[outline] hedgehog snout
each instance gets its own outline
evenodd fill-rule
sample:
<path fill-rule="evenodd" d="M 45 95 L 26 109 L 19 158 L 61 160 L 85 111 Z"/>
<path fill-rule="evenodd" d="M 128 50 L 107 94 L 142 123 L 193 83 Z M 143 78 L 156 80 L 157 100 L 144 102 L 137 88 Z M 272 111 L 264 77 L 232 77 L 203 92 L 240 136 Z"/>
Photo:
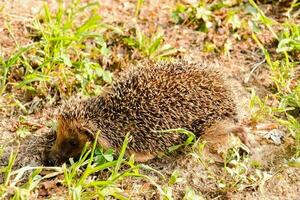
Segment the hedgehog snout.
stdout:
<path fill-rule="evenodd" d="M 55 145 L 51 148 L 51 149 L 45 152 L 44 163 L 44 165 L 48 166 L 52 166 L 61 164 L 65 161 L 66 161 L 68 157 L 67 156 L 63 150 L 62 152 L 59 148 L 58 150 Z"/>
<path fill-rule="evenodd" d="M 57 164 L 58 164 L 59 159 L 57 154 L 55 154 L 51 151 L 47 151 L 45 154 L 45 156 L 43 162 L 45 166 L 53 166 Z"/>

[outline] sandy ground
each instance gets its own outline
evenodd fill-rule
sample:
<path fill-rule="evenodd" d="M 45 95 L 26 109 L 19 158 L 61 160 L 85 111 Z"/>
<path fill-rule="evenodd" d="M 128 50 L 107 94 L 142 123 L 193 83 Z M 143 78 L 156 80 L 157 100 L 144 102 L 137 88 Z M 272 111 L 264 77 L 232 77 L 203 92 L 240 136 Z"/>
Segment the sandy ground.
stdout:
<path fill-rule="evenodd" d="M 285 138 L 283 144 L 277 145 L 273 142 L 262 138 L 258 130 L 247 123 L 249 114 L 248 103 L 251 88 L 255 89 L 260 96 L 265 94 L 270 83 L 265 62 L 251 75 L 250 72 L 252 68 L 263 60 L 263 56 L 253 42 L 249 41 L 234 42 L 230 55 L 226 57 L 211 53 L 203 53 L 202 49 L 205 39 L 212 38 L 216 43 L 224 41 L 224 37 L 231 38 L 230 33 L 221 33 L 217 35 L 198 32 L 188 27 L 172 24 L 169 20 L 170 9 L 176 4 L 172 1 L 156 0 L 151 2 L 147 1 L 142 8 L 138 23 L 146 31 L 150 34 L 154 33 L 158 28 L 164 33 L 165 42 L 179 49 L 177 57 L 193 61 L 213 63 L 226 72 L 239 98 L 240 117 L 253 143 L 251 150 L 251 159 L 260 160 L 263 166 L 259 173 L 263 177 L 258 185 L 247 188 L 241 191 L 233 190 L 222 190 L 216 182 L 225 177 L 222 165 L 218 164 L 209 164 L 211 172 L 205 169 L 198 159 L 187 153 L 179 153 L 173 156 L 156 159 L 148 164 L 161 172 L 168 177 L 176 169 L 184 180 L 173 187 L 174 199 L 182 199 L 185 190 L 189 187 L 201 194 L 208 199 L 300 199 L 300 170 L 295 168 L 287 168 L 284 163 L 289 153 L 287 149 L 289 139 Z M 42 164 L 43 153 L 46 147 L 50 146 L 53 140 L 53 133 L 51 129 L 51 122 L 54 118 L 53 111 L 55 106 L 45 106 L 33 114 L 26 116 L 25 122 L 20 122 L 20 113 L 10 112 L 7 106 L 7 93 L 0 98 L 1 107 L 0 131 L 1 135 L 0 144 L 5 147 L 4 157 L 0 161 L 0 165 L 6 165 L 8 153 L 20 146 L 15 168 L 28 165 L 37 166 Z M 27 26 L 43 5 L 44 1 L 25 0 L 27 1 L 8 1 L 0 2 L 0 7 L 4 8 L 0 14 L 0 55 L 8 56 L 18 45 L 22 46 L 30 43 L 32 39 L 24 37 L 28 32 Z M 120 24 L 126 29 L 135 26 L 136 21 L 132 19 L 136 1 L 116 1 L 102 0 L 101 5 L 101 14 L 106 22 L 114 24 Z M 130 179 L 121 183 L 125 190 L 132 194 L 132 199 L 158 199 L 158 193 L 154 188 L 143 181 Z M 23 138 L 17 133 L 17 129 L 22 126 L 30 127 L 31 134 Z M 156 174 L 145 172 L 155 180 L 164 183 Z M 37 189 L 36 198 L 46 198 Z M 266 32 L 261 34 L 266 34 L 266 42 L 269 39 Z M 50 2 L 53 6 L 55 6 L 55 2 Z M 10 26 L 11 34 L 9 30 L 8 26 Z M 248 175 L 256 173 L 252 172 Z"/>

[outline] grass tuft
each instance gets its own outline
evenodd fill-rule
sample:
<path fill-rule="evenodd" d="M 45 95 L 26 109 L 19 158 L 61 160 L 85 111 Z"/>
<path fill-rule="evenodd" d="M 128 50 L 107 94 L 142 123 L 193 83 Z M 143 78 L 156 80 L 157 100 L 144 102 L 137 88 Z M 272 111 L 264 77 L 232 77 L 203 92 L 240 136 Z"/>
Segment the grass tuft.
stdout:
<path fill-rule="evenodd" d="M 299 52 L 300 39 L 300 26 L 296 24 L 291 20 L 281 24 L 278 22 L 275 23 L 281 26 L 281 31 L 277 34 L 273 33 L 274 37 L 278 41 L 277 50 L 276 48 L 277 55 L 271 55 L 256 35 L 253 33 L 253 38 L 261 49 L 271 73 L 271 78 L 275 87 L 275 92 L 267 96 L 262 101 L 257 95 L 253 94 L 250 103 L 250 107 L 255 108 L 256 106 L 256 111 L 252 113 L 255 120 L 269 118 L 277 122 L 287 128 L 295 140 L 295 157 L 300 157 L 300 140 L 299 142 L 300 134 L 299 118 L 300 102 L 300 81 L 297 73 L 299 62 L 293 59 L 293 54 Z M 271 24 L 267 22 L 272 21 L 264 15 L 262 10 L 252 1 L 249 2 L 256 8 L 260 16 L 260 23 L 268 27 L 271 32 L 274 32 Z"/>

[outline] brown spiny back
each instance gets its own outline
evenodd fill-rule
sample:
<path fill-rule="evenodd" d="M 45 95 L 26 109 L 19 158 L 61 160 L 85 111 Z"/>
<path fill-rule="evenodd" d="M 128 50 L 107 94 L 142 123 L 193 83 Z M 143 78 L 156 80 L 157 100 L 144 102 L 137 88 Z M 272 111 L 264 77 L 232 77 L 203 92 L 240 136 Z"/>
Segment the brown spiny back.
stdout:
<path fill-rule="evenodd" d="M 95 132 L 100 130 L 102 138 L 112 146 L 118 148 L 121 146 L 127 131 L 132 135 L 132 140 L 127 148 L 134 151 L 153 152 L 164 151 L 169 147 L 183 142 L 186 136 L 175 133 L 162 133 L 157 131 L 169 129 L 184 128 L 195 133 L 198 137 L 202 134 L 205 128 L 209 126 L 216 121 L 235 117 L 236 114 L 235 105 L 231 92 L 220 73 L 210 67 L 205 67 L 185 62 L 162 62 L 154 64 L 145 62 L 144 65 L 136 66 L 126 70 L 121 74 L 110 88 L 102 95 L 79 103 L 71 106 L 66 106 L 62 114 L 63 118 L 79 118 L 84 121 L 88 129 Z"/>

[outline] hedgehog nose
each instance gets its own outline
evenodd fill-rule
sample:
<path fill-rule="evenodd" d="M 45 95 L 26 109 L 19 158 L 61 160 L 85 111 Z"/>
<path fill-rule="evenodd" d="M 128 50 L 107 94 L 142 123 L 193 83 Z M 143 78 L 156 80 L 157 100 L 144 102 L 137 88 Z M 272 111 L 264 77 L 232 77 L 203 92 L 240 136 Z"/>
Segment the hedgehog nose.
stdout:
<path fill-rule="evenodd" d="M 44 165 L 47 166 L 54 166 L 56 163 L 56 159 L 54 159 L 50 152 L 47 152 L 45 157 L 43 161 Z"/>
<path fill-rule="evenodd" d="M 54 166 L 55 165 L 55 161 L 50 159 L 45 159 L 44 161 L 44 165 L 47 166 Z"/>

